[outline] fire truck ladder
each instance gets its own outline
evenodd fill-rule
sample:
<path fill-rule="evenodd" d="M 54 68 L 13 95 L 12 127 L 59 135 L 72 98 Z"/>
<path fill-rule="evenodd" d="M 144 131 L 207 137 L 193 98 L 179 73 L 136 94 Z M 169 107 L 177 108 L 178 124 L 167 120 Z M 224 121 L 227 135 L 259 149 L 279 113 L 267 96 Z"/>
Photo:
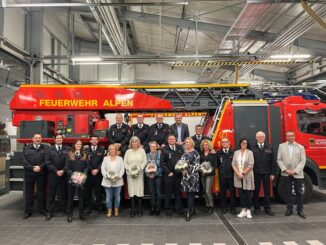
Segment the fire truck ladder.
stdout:
<path fill-rule="evenodd" d="M 224 96 L 226 97 L 223 97 L 219 107 L 216 110 L 213 117 L 213 123 L 212 127 L 210 127 L 208 132 L 207 137 L 212 138 L 214 134 L 216 128 L 222 114 L 222 112 L 227 101 L 231 100 L 232 99 L 228 96 Z"/>

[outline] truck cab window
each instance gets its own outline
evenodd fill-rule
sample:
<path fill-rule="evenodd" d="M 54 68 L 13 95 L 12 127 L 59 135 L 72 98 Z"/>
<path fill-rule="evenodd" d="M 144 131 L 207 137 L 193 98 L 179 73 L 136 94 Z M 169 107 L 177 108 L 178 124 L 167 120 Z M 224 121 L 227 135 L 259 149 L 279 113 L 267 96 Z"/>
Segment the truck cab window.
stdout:
<path fill-rule="evenodd" d="M 301 132 L 311 134 L 323 136 L 326 136 L 326 110 L 318 111 L 312 111 L 308 112 L 302 110 L 297 112 L 297 116 L 299 129 Z"/>

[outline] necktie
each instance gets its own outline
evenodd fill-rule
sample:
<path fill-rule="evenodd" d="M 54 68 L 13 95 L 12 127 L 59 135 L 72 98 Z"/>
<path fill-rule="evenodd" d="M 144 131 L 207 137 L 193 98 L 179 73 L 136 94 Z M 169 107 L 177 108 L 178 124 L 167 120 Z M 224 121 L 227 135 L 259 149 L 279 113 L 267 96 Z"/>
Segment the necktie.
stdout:
<path fill-rule="evenodd" d="M 172 146 L 172 150 L 175 151 L 175 146 Z"/>
<path fill-rule="evenodd" d="M 76 155 L 78 158 L 80 155 L 80 153 L 77 152 Z"/>
<path fill-rule="evenodd" d="M 119 125 L 118 123 L 118 129 L 122 128 L 121 127 L 120 123 Z"/>
<path fill-rule="evenodd" d="M 61 146 L 59 144 L 57 147 L 58 152 L 59 151 L 61 150 Z"/>
<path fill-rule="evenodd" d="M 201 137 L 199 136 L 197 136 L 197 140 L 200 141 L 201 139 Z"/>
<path fill-rule="evenodd" d="M 226 150 L 225 148 L 224 153 L 227 154 L 228 152 L 227 148 Z"/>
<path fill-rule="evenodd" d="M 261 151 L 263 149 L 263 145 L 261 143 L 259 147 L 260 149 Z"/>
<path fill-rule="evenodd" d="M 160 123 L 159 125 L 158 123 L 158 127 L 160 130 L 162 125 Z"/>
<path fill-rule="evenodd" d="M 92 149 L 93 153 L 96 149 L 94 146 Z"/>

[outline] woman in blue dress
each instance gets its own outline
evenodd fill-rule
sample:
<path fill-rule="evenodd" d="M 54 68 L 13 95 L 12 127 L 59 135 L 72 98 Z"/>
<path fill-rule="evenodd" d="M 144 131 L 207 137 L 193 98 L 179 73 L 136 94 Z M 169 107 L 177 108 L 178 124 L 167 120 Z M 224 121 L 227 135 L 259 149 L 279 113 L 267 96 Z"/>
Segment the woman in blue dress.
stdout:
<path fill-rule="evenodd" d="M 182 191 L 187 193 L 187 201 L 188 207 L 186 217 L 186 221 L 190 221 L 193 210 L 194 205 L 195 193 L 200 191 L 199 190 L 200 180 L 199 175 L 200 159 L 200 155 L 194 148 L 195 144 L 192 138 L 189 137 L 185 139 L 184 149 L 184 153 L 182 157 L 183 160 L 187 161 L 188 164 L 188 168 L 182 172 L 183 177 L 181 183 L 181 187 Z"/>

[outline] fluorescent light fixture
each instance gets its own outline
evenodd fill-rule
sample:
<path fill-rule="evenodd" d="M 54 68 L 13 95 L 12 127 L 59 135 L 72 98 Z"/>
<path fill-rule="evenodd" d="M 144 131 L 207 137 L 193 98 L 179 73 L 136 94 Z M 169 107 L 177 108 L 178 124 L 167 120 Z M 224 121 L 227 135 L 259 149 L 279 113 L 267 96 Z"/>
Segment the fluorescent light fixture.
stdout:
<path fill-rule="evenodd" d="M 70 59 L 74 62 L 98 62 L 102 61 L 102 58 L 100 57 L 92 57 L 82 56 L 80 57 L 73 57 Z"/>
<path fill-rule="evenodd" d="M 171 81 L 170 84 L 194 84 L 197 82 L 195 81 Z"/>
<path fill-rule="evenodd" d="M 73 66 L 74 65 L 116 65 L 121 63 L 113 62 L 98 62 L 94 61 L 96 62 L 74 62 Z"/>
<path fill-rule="evenodd" d="M 60 2 L 62 3 L 28 3 L 6 4 L 2 7 L 14 8 L 33 7 L 84 7 L 93 6 L 96 4 L 78 3 L 64 3 Z M 4 2 L 6 2 L 5 0 Z"/>
<path fill-rule="evenodd" d="M 282 54 L 284 55 L 280 54 L 282 55 L 274 55 L 270 56 L 270 58 L 275 59 L 306 59 L 311 57 L 311 55 L 307 54 Z"/>

